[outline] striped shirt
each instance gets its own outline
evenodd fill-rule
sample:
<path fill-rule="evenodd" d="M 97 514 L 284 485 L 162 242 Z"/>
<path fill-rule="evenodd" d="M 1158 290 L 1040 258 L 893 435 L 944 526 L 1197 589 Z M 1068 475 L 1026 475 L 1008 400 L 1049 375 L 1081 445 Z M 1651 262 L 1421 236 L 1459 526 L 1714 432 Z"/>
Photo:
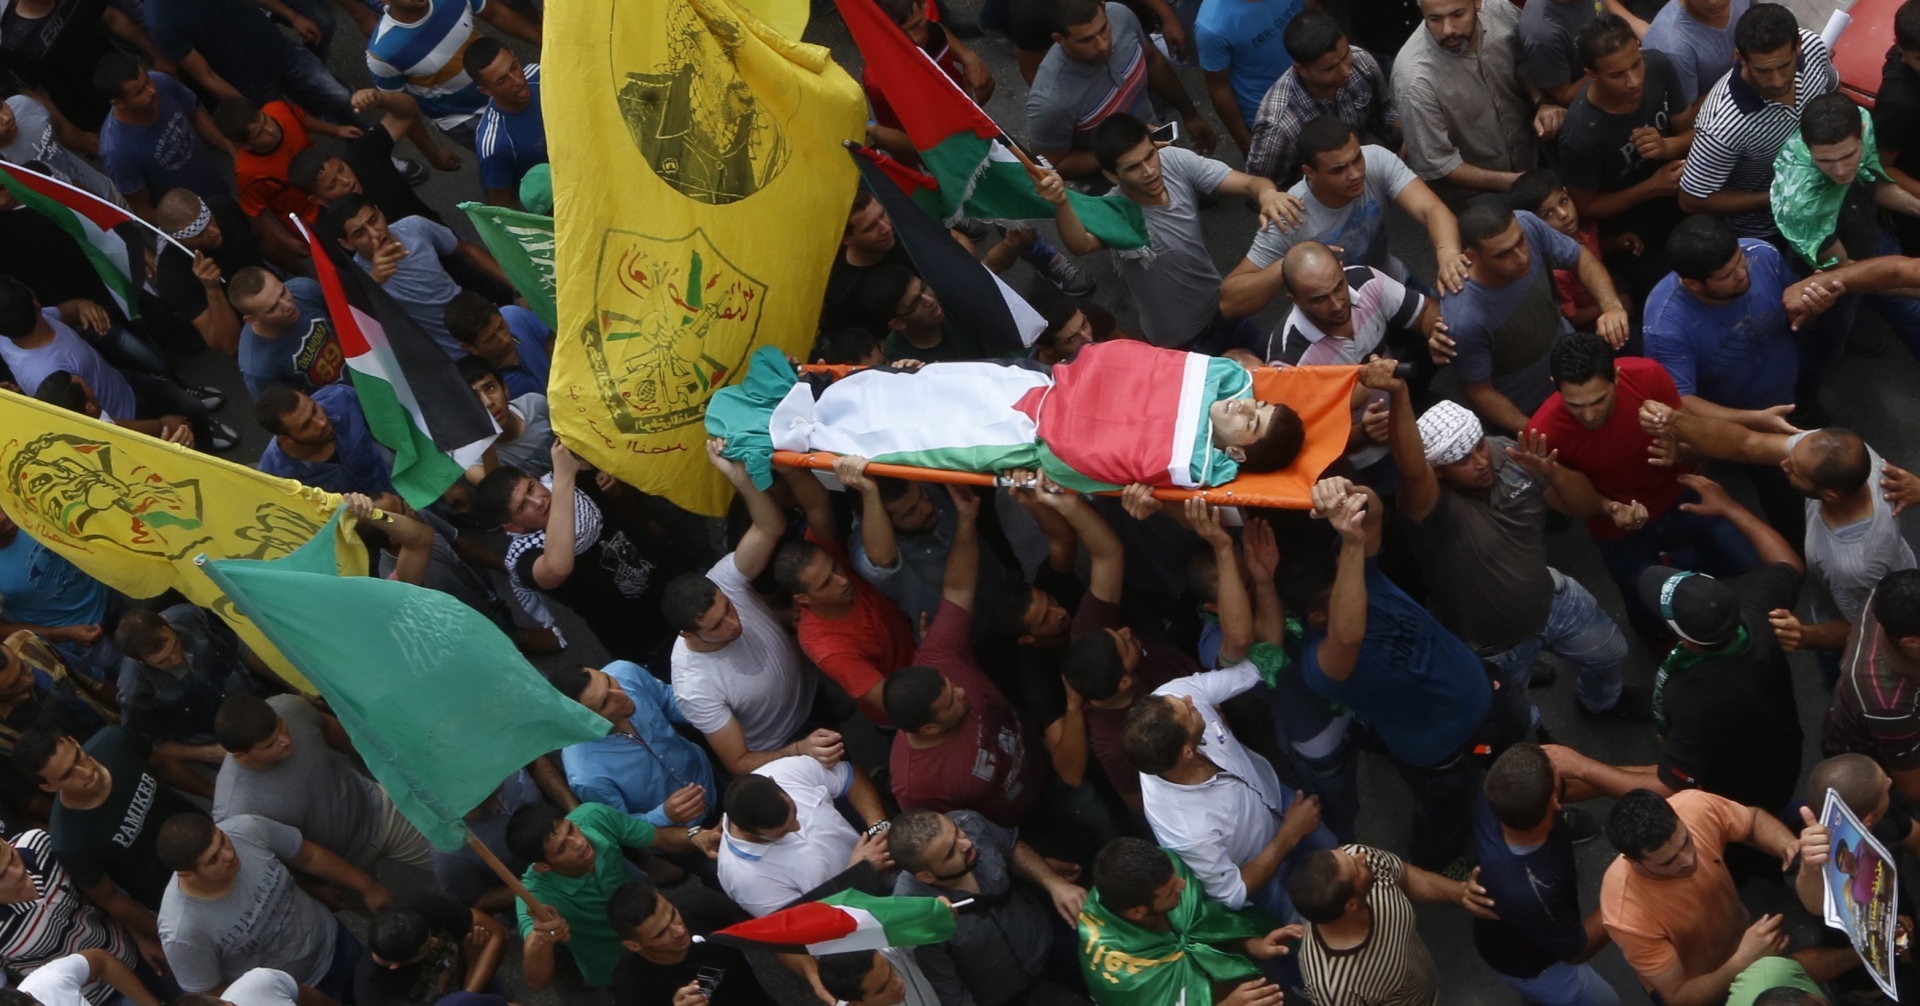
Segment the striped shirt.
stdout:
<path fill-rule="evenodd" d="M 1825 720 L 1821 745 L 1824 756 L 1846 753 L 1867 754 L 1892 773 L 1920 768 L 1920 669 L 1879 626 L 1870 594 L 1849 637 L 1841 675 Z"/>
<path fill-rule="evenodd" d="M 1679 185 L 1681 192 L 1703 200 L 1721 191 L 1766 192 L 1774 176 L 1774 162 L 1781 148 L 1799 127 L 1801 111 L 1807 101 L 1835 90 L 1840 85 L 1827 45 L 1815 34 L 1801 29 L 1795 77 L 1794 105 L 1764 99 L 1741 75 L 1737 66 L 1714 84 L 1703 99 L 1694 125 L 1694 138 Z M 1766 209 L 1729 216 L 1727 222 L 1740 235 L 1763 237 L 1776 231 L 1771 212 Z"/>
<path fill-rule="evenodd" d="M 1027 99 L 1028 142 L 1039 150 L 1089 149 L 1093 130 L 1110 115 L 1125 112 L 1150 123 L 1155 117 L 1147 97 L 1147 41 L 1136 16 L 1122 4 L 1109 2 L 1104 6 L 1110 24 L 1112 49 L 1107 61 L 1092 66 L 1069 59 L 1061 46 L 1051 48 L 1036 73 Z"/>
<path fill-rule="evenodd" d="M 16 972 L 29 973 L 48 963 L 86 949 L 103 948 L 130 967 L 138 963 L 133 942 L 122 928 L 110 920 L 102 910 L 82 898 L 66 871 L 53 856 L 51 838 L 46 831 L 33 828 L 11 841 L 40 897 L 30 902 L 0 905 L 0 961 Z M 104 980 L 88 985 L 85 996 L 93 1006 L 103 1006 L 117 994 Z"/>
<path fill-rule="evenodd" d="M 1403 888 L 1404 865 L 1398 857 L 1377 849 L 1356 844 L 1342 847 L 1347 854 L 1365 858 L 1373 875 L 1366 900 L 1372 911 L 1372 929 L 1358 946 L 1337 951 L 1324 944 L 1317 926 L 1310 924 L 1297 952 L 1308 994 L 1317 1006 L 1428 1006 L 1438 1000 L 1432 957 L 1417 933 L 1415 911 Z"/>
<path fill-rule="evenodd" d="M 1299 134 L 1307 123 L 1324 115 L 1337 118 L 1358 132 L 1365 131 L 1378 138 L 1388 139 L 1398 118 L 1383 70 L 1372 55 L 1355 45 L 1351 50 L 1353 65 L 1348 81 L 1340 87 L 1331 100 L 1323 101 L 1311 95 L 1300 82 L 1298 67 L 1291 67 L 1275 81 L 1260 101 L 1252 126 L 1252 140 L 1246 163 L 1246 172 L 1270 178 L 1283 187 L 1300 178 L 1296 149 Z"/>
<path fill-rule="evenodd" d="M 382 17 L 367 46 L 367 62 L 376 87 L 383 90 L 406 90 L 415 97 L 423 113 L 442 129 L 456 128 L 479 114 L 487 102 L 463 68 L 462 57 L 466 47 L 476 36 L 473 17 L 485 8 L 487 0 L 434 0 L 428 15 L 410 25 L 395 20 L 391 12 Z"/>
<path fill-rule="evenodd" d="M 475 141 L 479 172 L 483 186 L 496 189 L 516 189 L 523 176 L 535 166 L 549 162 L 540 95 L 540 64 L 532 63 L 524 65 L 524 73 L 531 96 L 529 106 L 516 113 L 505 113 L 490 100 L 482 110 Z"/>

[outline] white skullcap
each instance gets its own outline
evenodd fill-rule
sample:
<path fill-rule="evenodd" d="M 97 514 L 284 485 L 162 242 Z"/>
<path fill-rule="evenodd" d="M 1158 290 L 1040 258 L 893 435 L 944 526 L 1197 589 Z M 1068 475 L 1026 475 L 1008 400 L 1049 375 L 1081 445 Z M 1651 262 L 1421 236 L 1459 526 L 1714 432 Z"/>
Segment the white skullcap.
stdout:
<path fill-rule="evenodd" d="M 1480 421 L 1470 410 L 1452 401 L 1441 401 L 1420 417 L 1417 424 L 1428 464 L 1438 467 L 1458 462 L 1472 452 L 1483 438 L 1483 428 Z"/>

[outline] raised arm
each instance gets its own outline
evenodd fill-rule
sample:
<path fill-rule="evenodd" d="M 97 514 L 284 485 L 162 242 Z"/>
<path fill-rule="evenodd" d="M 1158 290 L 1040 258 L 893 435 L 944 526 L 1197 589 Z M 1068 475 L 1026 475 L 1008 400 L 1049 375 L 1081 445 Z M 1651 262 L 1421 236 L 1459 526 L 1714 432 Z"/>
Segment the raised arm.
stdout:
<path fill-rule="evenodd" d="M 897 571 L 899 560 L 896 534 L 876 482 L 865 473 L 870 460 L 857 455 L 843 455 L 833 462 L 833 472 L 845 488 L 858 494 L 861 500 L 860 542 L 868 565 L 883 577 Z"/>
<path fill-rule="evenodd" d="M 1684 474 L 1677 479 L 1701 497 L 1700 503 L 1680 503 L 1681 509 L 1691 513 L 1722 517 L 1742 532 L 1753 546 L 1763 565 L 1786 564 L 1804 573 L 1804 562 L 1779 532 L 1765 521 L 1731 498 L 1717 482 L 1700 475 Z"/>
<path fill-rule="evenodd" d="M 1106 247 L 1099 239 L 1087 232 L 1068 199 L 1063 179 L 1058 171 L 1044 171 L 1034 177 L 1034 186 L 1037 194 L 1054 206 L 1055 221 L 1060 238 L 1069 251 L 1076 255 L 1087 255 Z"/>
<path fill-rule="evenodd" d="M 1394 360 L 1375 360 L 1362 367 L 1361 381 L 1366 387 L 1388 391 L 1390 398 L 1389 449 L 1402 485 L 1396 498 L 1397 508 L 1404 517 L 1415 523 L 1423 522 L 1438 502 L 1440 488 L 1437 474 L 1426 460 L 1410 390 L 1405 381 L 1393 376 Z"/>
<path fill-rule="evenodd" d="M 1062 515 L 1071 526 L 1092 560 L 1087 590 L 1090 595 L 1108 603 L 1119 603 L 1124 577 L 1125 551 L 1117 535 L 1102 516 L 1080 495 L 1070 490 L 1065 490 L 1036 474 L 1039 484 L 1036 497 L 1041 504 Z"/>
<path fill-rule="evenodd" d="M 1220 645 L 1218 666 L 1234 665 L 1244 658 L 1253 641 L 1253 621 L 1252 606 L 1240 568 L 1232 537 L 1221 524 L 1219 510 L 1208 506 L 1203 498 L 1195 496 L 1184 503 L 1188 526 L 1212 548 L 1216 569 L 1216 607 L 1222 634 Z"/>
<path fill-rule="evenodd" d="M 830 496 L 826 488 L 810 470 L 802 468 L 775 467 L 776 472 L 786 479 L 796 502 L 805 514 L 809 533 L 819 540 L 829 542 L 838 542 L 840 538 Z"/>
<path fill-rule="evenodd" d="M 1644 431 L 1655 437 L 1669 437 L 1709 458 L 1745 464 L 1777 465 L 1787 457 L 1787 434 L 1762 432 L 1722 419 L 1674 409 L 1664 403 L 1650 400 L 1642 404 L 1638 419 Z"/>
<path fill-rule="evenodd" d="M 551 448 L 553 475 L 544 550 L 532 566 L 533 578 L 539 587 L 550 590 L 561 586 L 572 574 L 575 557 L 575 485 L 581 463 L 562 442 L 556 439 Z"/>
<path fill-rule="evenodd" d="M 1583 244 L 1579 249 L 1579 258 L 1576 269 L 1579 280 L 1594 298 L 1602 312 L 1596 323 L 1596 332 L 1616 350 L 1625 344 L 1631 333 L 1627 311 L 1616 291 L 1610 274 L 1598 256 Z"/>
<path fill-rule="evenodd" d="M 1407 185 L 1394 197 L 1396 205 L 1425 229 L 1434 250 L 1438 267 L 1437 285 L 1443 295 L 1457 293 L 1462 289 L 1468 273 L 1469 265 L 1464 255 L 1455 216 L 1425 182 L 1416 178 Z"/>
<path fill-rule="evenodd" d="M 725 445 L 724 439 L 714 438 L 707 441 L 707 455 L 709 460 L 729 481 L 746 505 L 752 523 L 734 550 L 734 565 L 742 576 L 750 580 L 761 575 L 787 529 L 785 516 L 767 493 L 755 486 L 743 463 L 725 458 L 721 453 Z"/>
<path fill-rule="evenodd" d="M 946 485 L 946 490 L 956 510 L 955 530 L 945 567 L 942 588 L 942 599 L 970 612 L 974 607 L 979 576 L 979 547 L 977 526 L 981 503 L 972 486 Z"/>
<path fill-rule="evenodd" d="M 1378 522 L 1367 512 L 1375 499 L 1356 489 L 1344 478 L 1334 477 L 1317 482 L 1312 492 L 1316 510 L 1327 517 L 1341 539 L 1336 575 L 1329 600 L 1327 631 L 1316 652 L 1321 671 L 1334 681 L 1345 681 L 1352 675 L 1367 629 L 1368 607 L 1365 562 L 1377 545 Z"/>

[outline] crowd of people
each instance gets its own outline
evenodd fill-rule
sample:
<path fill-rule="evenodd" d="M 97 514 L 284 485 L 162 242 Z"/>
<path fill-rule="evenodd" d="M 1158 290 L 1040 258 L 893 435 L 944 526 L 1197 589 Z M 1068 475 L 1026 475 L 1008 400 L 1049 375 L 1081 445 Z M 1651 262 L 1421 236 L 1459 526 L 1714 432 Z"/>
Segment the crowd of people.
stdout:
<path fill-rule="evenodd" d="M 130 291 L 110 289 L 75 235 L 0 187 L 0 359 L 9 391 L 204 452 L 240 449 L 223 392 L 182 378 L 183 359 L 229 357 L 268 441 L 255 467 L 341 496 L 382 576 L 451 594 L 485 615 L 609 733 L 535 759 L 465 817 L 484 849 L 435 850 L 368 773 L 325 701 L 289 686 L 215 615 L 176 596 L 129 600 L 0 516 L 0 1006 L 506 1005 L 513 957 L 521 991 L 609 989 L 619 1006 L 763 1006 L 796 995 L 855 1006 L 1003 1006 L 1074 994 L 1102 1006 L 1403 1006 L 1453 1000 L 1416 924 L 1428 912 L 1468 926 L 1483 965 L 1527 1002 L 1555 1006 L 1865 1003 L 1882 996 L 1844 935 L 1749 912 L 1742 890 L 1771 884 L 1808 920 L 1822 917 L 1830 791 L 1890 850 L 1920 851 L 1920 570 L 1896 518 L 1920 498 L 1920 480 L 1826 416 L 1821 386 L 1850 341 L 1863 304 L 1920 354 L 1919 191 L 1899 156 L 1920 141 L 1920 0 L 1899 7 L 1875 109 L 1841 94 L 1828 45 L 1775 2 L 1667 0 L 1646 20 L 1616 0 L 1409 0 L 1405 39 L 1356 6 L 1367 49 L 1314 0 L 988 0 L 977 25 L 937 0 L 877 0 L 898 27 L 977 102 L 1003 85 L 965 39 L 1004 32 L 1026 84 L 1024 135 L 1053 222 L 957 220 L 951 235 L 997 273 L 1027 262 L 1045 331 L 1013 366 L 1070 364 L 1088 345 L 1131 338 L 1246 368 L 1356 365 L 1349 440 L 1302 512 L 1161 502 L 1144 483 L 1089 497 L 1025 469 L 996 491 L 880 477 L 859 454 L 760 483 L 714 439 L 707 459 L 738 493 L 730 520 L 705 522 L 585 464 L 554 434 L 546 395 L 555 339 L 484 247 L 465 240 L 413 188 L 473 157 L 486 203 L 552 212 L 540 83 L 537 0 L 15 0 L 0 7 L 0 157 L 117 204 L 167 235 Z M 306 240 L 291 215 L 367 273 L 445 353 L 501 430 L 491 449 L 431 506 L 409 507 L 361 408 Z M 828 278 L 812 362 L 904 369 L 989 358 L 988 341 L 945 311 L 872 192 L 857 191 Z M 843 890 L 955 904 L 951 940 L 847 953 L 759 955 L 699 936 Z M 1530 696 L 1566 667 L 1578 715 L 1658 739 L 1651 764 L 1615 764 L 1557 741 Z M 1150 242 L 1111 251 L 1082 224 L 1069 191 L 1136 204 Z M 1829 703 L 1810 768 L 1789 655 L 1805 649 Z M 1547 541 L 1582 523 L 1612 586 L 1552 568 Z M 1252 238 L 1223 274 L 1201 220 L 1223 196 Z M 1104 250 L 1135 311 L 1124 319 L 1098 306 L 1083 259 Z M 893 104 L 872 90 L 871 146 L 919 162 Z M 1585 912 L 1575 845 L 1602 838 L 1617 852 Z M 1412 826 L 1403 852 L 1358 842 L 1361 811 Z M 371 88 L 349 89 L 326 57 L 362 37 Z M 1431 273 L 1389 252 L 1392 216 L 1432 245 Z M 1408 797 L 1361 791 L 1362 754 L 1394 769 Z M 553 607 L 572 613 L 609 660 L 578 662 Z M 1590 962 L 1613 943 L 1641 988 L 1616 987 Z M 1198 62 L 1212 116 L 1187 92 L 1179 67 Z M 1626 679 L 1637 648 L 1659 668 L 1650 690 Z M 1245 167 L 1215 160 L 1216 120 Z M 499 868 L 554 911 L 530 912 Z"/>

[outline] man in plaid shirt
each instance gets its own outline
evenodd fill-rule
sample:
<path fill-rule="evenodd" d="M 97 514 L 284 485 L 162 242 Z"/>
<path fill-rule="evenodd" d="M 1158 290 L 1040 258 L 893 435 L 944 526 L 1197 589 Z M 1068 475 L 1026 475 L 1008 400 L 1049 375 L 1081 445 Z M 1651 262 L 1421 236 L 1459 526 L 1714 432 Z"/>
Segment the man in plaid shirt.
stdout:
<path fill-rule="evenodd" d="M 1284 189 L 1300 177 L 1296 148 L 1300 132 L 1307 123 L 1322 116 L 1335 116 L 1356 130 L 1369 132 L 1396 150 L 1400 142 L 1398 119 L 1382 68 L 1370 53 L 1349 44 L 1344 31 L 1332 16 L 1320 11 L 1304 11 L 1288 24 L 1282 41 L 1295 63 L 1267 91 L 1258 108 L 1245 168 L 1249 174 L 1268 177 Z"/>

